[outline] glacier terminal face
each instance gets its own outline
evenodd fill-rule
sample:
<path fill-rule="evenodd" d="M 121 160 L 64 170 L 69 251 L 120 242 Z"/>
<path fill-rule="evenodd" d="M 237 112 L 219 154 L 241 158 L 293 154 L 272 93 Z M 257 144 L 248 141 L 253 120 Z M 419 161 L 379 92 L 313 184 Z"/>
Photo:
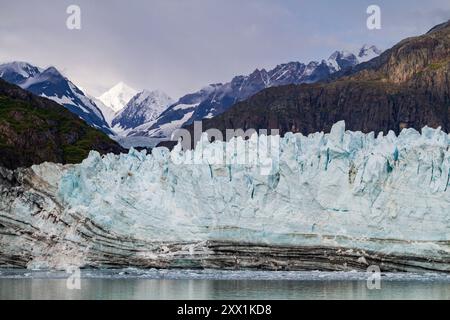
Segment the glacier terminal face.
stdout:
<path fill-rule="evenodd" d="M 279 151 L 270 174 L 262 174 L 258 164 L 219 163 L 181 164 L 176 161 L 180 156 L 201 157 L 199 153 L 225 151 L 232 143 L 237 153 L 254 153 L 262 138 L 255 135 L 247 141 L 237 138 L 227 143 L 202 141 L 202 148 L 184 152 L 177 148 L 170 152 L 164 148 L 153 149 L 151 154 L 131 150 L 129 154 L 101 156 L 95 152 L 79 165 L 63 166 L 49 163 L 15 171 L 0 170 L 0 265 L 5 267 L 64 268 L 69 265 L 84 267 L 125 267 L 251 269 L 288 270 L 364 270 L 370 265 L 378 265 L 384 271 L 437 271 L 450 272 L 450 136 L 439 129 L 424 128 L 421 133 L 406 128 L 399 136 L 345 131 L 345 123 L 335 124 L 330 134 L 317 133 L 313 135 L 289 134 L 279 140 Z"/>

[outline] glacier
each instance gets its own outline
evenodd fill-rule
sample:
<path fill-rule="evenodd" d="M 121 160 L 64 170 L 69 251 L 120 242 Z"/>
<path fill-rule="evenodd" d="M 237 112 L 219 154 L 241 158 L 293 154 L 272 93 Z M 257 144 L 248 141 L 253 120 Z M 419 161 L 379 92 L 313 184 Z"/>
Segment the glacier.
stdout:
<path fill-rule="evenodd" d="M 193 159 L 221 151 L 226 155 L 228 146 L 233 145 L 237 153 L 253 154 L 265 137 L 254 135 L 249 139 L 235 138 L 228 142 L 209 142 L 204 137 L 194 151 L 182 151 L 178 146 L 172 151 L 157 147 L 149 154 L 131 149 L 128 154 L 102 156 L 94 151 L 81 164 L 64 166 L 48 163 L 14 171 L 0 169 L 0 266 L 52 269 L 64 268 L 70 265 L 89 267 L 193 268 L 342 271 L 351 270 L 364 270 L 370 265 L 378 265 L 383 271 L 431 271 L 450 272 L 450 135 L 439 129 L 423 128 L 421 134 L 413 129 L 405 129 L 397 136 L 392 132 L 378 134 L 346 131 L 344 121 L 335 124 L 329 134 L 317 133 L 307 136 L 289 133 L 282 138 L 268 137 L 279 141 L 279 153 L 274 155 L 270 172 L 263 173 L 258 163 L 211 163 L 206 159 L 198 164 L 179 163 L 180 157 Z"/>

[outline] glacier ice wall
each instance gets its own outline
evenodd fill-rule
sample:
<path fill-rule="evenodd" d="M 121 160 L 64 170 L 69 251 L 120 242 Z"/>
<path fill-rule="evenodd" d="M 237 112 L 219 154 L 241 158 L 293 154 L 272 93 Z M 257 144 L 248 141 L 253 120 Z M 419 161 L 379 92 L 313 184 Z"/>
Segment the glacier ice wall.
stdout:
<path fill-rule="evenodd" d="M 96 244 L 96 240 L 108 234 L 124 241 L 139 243 L 134 250 L 139 251 L 141 244 L 156 243 L 203 243 L 214 241 L 290 247 L 323 247 L 365 250 L 375 253 L 438 258 L 445 263 L 444 269 L 450 270 L 450 155 L 449 148 L 450 136 L 439 129 L 424 128 L 421 133 L 411 129 L 404 129 L 398 137 L 392 131 L 387 136 L 345 131 L 345 124 L 341 122 L 334 126 L 330 134 L 316 133 L 306 137 L 300 134 L 288 134 L 279 141 L 280 151 L 270 175 L 263 175 L 257 164 L 178 164 L 176 160 L 181 156 L 200 157 L 199 152 L 225 150 L 230 143 L 237 147 L 238 152 L 254 152 L 260 140 L 256 135 L 247 141 L 237 138 L 228 143 L 202 141 L 202 148 L 184 154 L 178 147 L 171 152 L 163 148 L 156 148 L 149 154 L 132 150 L 127 154 L 101 156 L 93 151 L 82 164 L 64 167 L 50 164 L 32 167 L 33 189 L 44 189 L 50 203 L 43 206 L 58 208 L 58 219 L 66 221 L 64 226 L 46 223 L 46 220 L 30 216 L 30 202 L 17 197 L 0 207 L 3 217 L 19 217 L 47 235 L 51 234 L 59 240 L 33 255 L 31 259 L 45 265 L 61 251 L 81 265 L 99 246 L 103 248 L 106 244 Z M 79 228 L 86 228 L 86 220 L 104 234 L 80 240 Z M 184 247 L 190 255 L 194 249 Z M 156 259 L 153 253 L 147 256 Z"/>
<path fill-rule="evenodd" d="M 449 136 L 441 131 L 425 128 L 421 134 L 413 130 L 404 130 L 398 138 L 391 132 L 387 136 L 349 132 L 344 132 L 344 123 L 338 123 L 330 134 L 315 134 L 308 137 L 290 134 L 281 140 L 279 166 L 278 170 L 270 175 L 261 175 L 258 166 L 234 165 L 174 165 L 167 149 L 155 149 L 151 155 L 132 151 L 127 155 L 102 157 L 94 151 L 81 165 L 73 167 L 61 179 L 59 195 L 71 210 L 84 213 L 105 227 L 145 240 L 160 241 L 190 241 L 214 239 L 232 239 L 249 242 L 259 241 L 273 243 L 302 244 L 306 241 L 304 235 L 318 235 L 322 242 L 337 237 L 351 241 L 364 238 L 401 239 L 421 242 L 428 241 L 450 240 L 450 198 L 449 185 L 450 169 Z M 251 147 L 252 142 L 239 141 L 238 152 L 243 152 L 246 145 Z M 225 148 L 224 142 L 207 144 L 205 148 Z"/>

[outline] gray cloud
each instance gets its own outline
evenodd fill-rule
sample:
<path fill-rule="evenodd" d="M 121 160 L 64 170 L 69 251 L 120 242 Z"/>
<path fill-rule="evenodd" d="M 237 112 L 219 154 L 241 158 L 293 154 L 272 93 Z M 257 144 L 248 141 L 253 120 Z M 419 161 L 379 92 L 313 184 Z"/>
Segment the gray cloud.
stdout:
<path fill-rule="evenodd" d="M 140 0 L 129 1 L 107 0 L 43 0 L 39 1 L 19 0 L 14 1 L 0 0 L 0 61 L 23 60 L 42 66 L 54 65 L 94 96 L 121 80 L 138 89 L 162 89 L 175 97 L 196 90 L 206 84 L 227 81 L 234 75 L 247 73 L 256 68 L 268 68 L 280 63 L 294 60 L 305 61 L 325 58 L 335 49 L 355 49 L 366 43 L 374 43 L 384 48 L 388 48 L 403 38 L 425 32 L 434 25 L 450 18 L 450 2 L 446 0 L 430 0 L 426 2 L 416 0 L 376 1 L 382 7 L 383 29 L 379 31 L 366 30 L 366 7 L 375 1 L 356 0 L 338 1 L 318 0 L 314 1 L 298 0 L 273 1 L 269 0 Z M 78 4 L 82 10 L 82 31 L 70 31 L 65 27 L 66 9 L 69 4 Z"/>

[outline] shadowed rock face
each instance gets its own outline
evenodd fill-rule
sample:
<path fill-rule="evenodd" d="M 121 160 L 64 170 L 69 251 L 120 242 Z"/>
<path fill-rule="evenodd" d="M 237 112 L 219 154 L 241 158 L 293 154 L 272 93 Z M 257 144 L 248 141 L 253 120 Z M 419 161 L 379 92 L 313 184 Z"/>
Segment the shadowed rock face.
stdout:
<path fill-rule="evenodd" d="M 7 83 L 0 79 L 0 165 L 11 169 L 29 166 L 47 161 L 58 163 L 72 163 L 81 162 L 88 154 L 90 150 L 96 150 L 102 153 L 112 152 L 117 153 L 124 151 L 118 144 L 110 139 L 103 133 L 89 126 L 82 120 L 58 104 L 50 100 L 38 97 L 16 86 Z"/>
<path fill-rule="evenodd" d="M 237 104 L 223 114 L 212 119 L 203 120 L 203 129 L 217 128 L 223 131 L 227 129 L 278 129 L 284 134 L 291 131 L 306 134 L 321 131 L 329 131 L 334 122 L 345 120 L 349 130 L 368 132 L 387 132 L 391 130 L 398 133 L 404 128 L 414 128 L 418 130 L 427 125 L 431 127 L 441 127 L 448 131 L 450 124 L 450 81 L 449 77 L 450 65 L 450 23 L 445 23 L 422 36 L 404 40 L 375 59 L 334 75 L 335 80 L 327 83 L 304 85 L 295 85 L 266 89 L 247 100 Z M 189 129 L 193 131 L 192 125 Z"/>

